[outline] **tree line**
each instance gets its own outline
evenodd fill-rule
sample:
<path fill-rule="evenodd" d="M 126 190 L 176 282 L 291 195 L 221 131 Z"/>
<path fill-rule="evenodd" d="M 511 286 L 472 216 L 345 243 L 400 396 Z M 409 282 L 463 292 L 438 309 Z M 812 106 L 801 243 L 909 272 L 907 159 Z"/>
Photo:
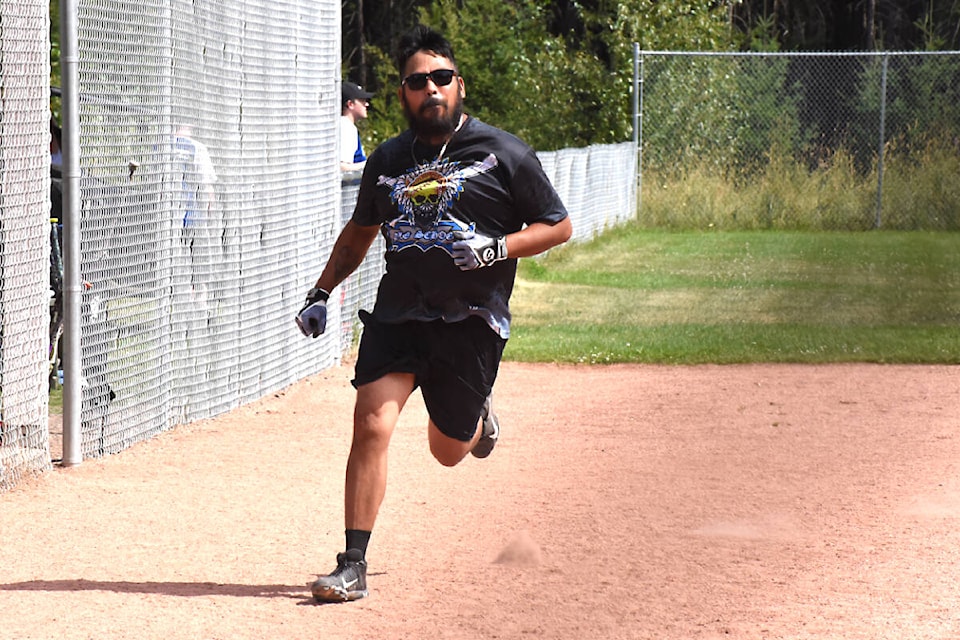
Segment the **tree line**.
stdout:
<path fill-rule="evenodd" d="M 369 120 L 360 127 L 369 148 L 406 127 L 395 95 L 399 80 L 392 57 L 398 38 L 418 21 L 442 31 L 454 45 L 467 87 L 466 108 L 470 114 L 513 132 L 541 151 L 629 140 L 632 134 L 633 43 L 645 50 L 749 51 L 831 51 L 954 50 L 960 48 L 960 0 L 859 0 L 851 3 L 832 0 L 661 0 L 657 2 L 597 0 L 344 0 L 342 7 L 342 75 L 375 92 Z"/>
<path fill-rule="evenodd" d="M 622 141 L 631 139 L 633 42 L 646 50 L 833 51 L 960 50 L 960 0 L 656 0 L 342 0 L 342 75 L 376 92 L 369 120 L 360 126 L 368 149 L 406 127 L 395 95 L 399 80 L 391 55 L 400 36 L 419 21 L 443 31 L 452 40 L 467 83 L 467 109 L 473 115 L 514 132 L 540 151 Z M 50 0 L 51 84 L 59 86 L 59 0 Z"/>

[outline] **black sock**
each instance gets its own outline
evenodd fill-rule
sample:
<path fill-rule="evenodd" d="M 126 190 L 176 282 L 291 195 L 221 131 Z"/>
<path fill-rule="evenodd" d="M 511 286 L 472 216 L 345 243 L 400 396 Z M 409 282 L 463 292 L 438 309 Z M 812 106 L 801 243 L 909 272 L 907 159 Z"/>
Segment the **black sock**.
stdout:
<path fill-rule="evenodd" d="M 365 556 L 366 550 L 372 533 L 373 532 L 353 529 L 346 529 L 346 549 L 357 549 Z"/>

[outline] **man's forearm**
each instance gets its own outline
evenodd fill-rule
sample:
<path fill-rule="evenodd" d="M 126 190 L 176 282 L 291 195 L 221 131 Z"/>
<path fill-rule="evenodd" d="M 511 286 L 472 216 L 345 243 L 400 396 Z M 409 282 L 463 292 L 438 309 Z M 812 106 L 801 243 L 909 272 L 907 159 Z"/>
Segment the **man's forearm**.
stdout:
<path fill-rule="evenodd" d="M 565 242 L 571 237 L 572 227 L 569 217 L 553 225 L 537 222 L 532 224 L 518 232 L 507 236 L 506 241 L 509 258 L 517 258 L 533 256 Z"/>

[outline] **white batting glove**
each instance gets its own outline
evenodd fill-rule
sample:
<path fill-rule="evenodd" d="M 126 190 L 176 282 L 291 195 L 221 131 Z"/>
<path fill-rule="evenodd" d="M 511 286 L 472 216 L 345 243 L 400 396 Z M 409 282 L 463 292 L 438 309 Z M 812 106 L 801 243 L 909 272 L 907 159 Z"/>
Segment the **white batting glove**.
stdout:
<path fill-rule="evenodd" d="M 508 257 L 507 252 L 505 237 L 492 237 L 472 232 L 454 231 L 454 235 L 457 239 L 451 246 L 454 263 L 461 269 L 465 271 L 489 266 Z"/>
<path fill-rule="evenodd" d="M 323 289 L 313 288 L 308 291 L 304 306 L 294 319 L 304 336 L 316 338 L 323 334 L 326 326 L 327 314 L 326 303 L 329 297 L 329 293 Z"/>

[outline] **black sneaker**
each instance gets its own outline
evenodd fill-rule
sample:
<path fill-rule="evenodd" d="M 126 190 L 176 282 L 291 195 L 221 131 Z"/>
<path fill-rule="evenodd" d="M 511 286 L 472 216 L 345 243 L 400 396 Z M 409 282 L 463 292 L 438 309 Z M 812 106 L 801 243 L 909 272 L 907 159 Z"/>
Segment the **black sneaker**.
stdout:
<path fill-rule="evenodd" d="M 482 430 L 481 435 L 471 452 L 474 457 L 481 458 L 485 458 L 490 455 L 496 444 L 499 436 L 499 421 L 496 415 L 492 410 L 492 396 L 488 396 L 485 401 L 481 412 L 482 424 Z"/>
<path fill-rule="evenodd" d="M 311 586 L 311 592 L 317 602 L 343 602 L 356 600 L 367 596 L 366 575 L 367 562 L 363 559 L 361 550 L 351 549 L 337 555 L 337 567 L 331 574 L 319 577 Z"/>

